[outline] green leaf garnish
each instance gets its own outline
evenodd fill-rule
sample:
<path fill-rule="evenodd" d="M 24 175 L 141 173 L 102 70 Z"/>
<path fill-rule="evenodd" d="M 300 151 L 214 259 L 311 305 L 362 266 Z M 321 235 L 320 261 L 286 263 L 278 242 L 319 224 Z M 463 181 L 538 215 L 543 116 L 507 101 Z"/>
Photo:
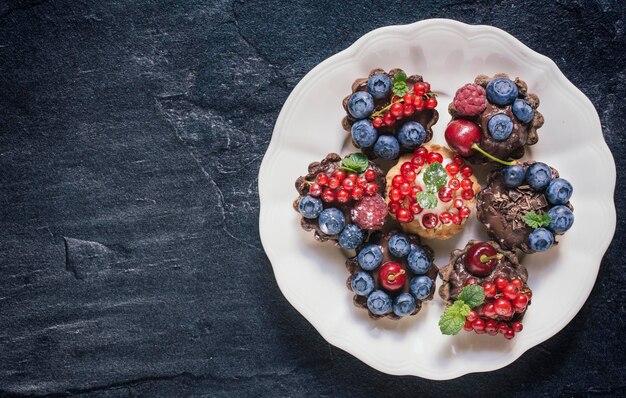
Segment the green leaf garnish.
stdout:
<path fill-rule="evenodd" d="M 462 291 L 457 298 L 457 300 L 461 300 L 467 304 L 471 308 L 473 308 L 483 304 L 485 299 L 484 290 L 481 285 L 469 285 L 464 287 Z"/>
<path fill-rule="evenodd" d="M 470 313 L 471 309 L 483 304 L 485 298 L 483 288 L 478 285 L 469 285 L 464 287 L 458 297 L 452 305 L 446 308 L 439 321 L 439 326 L 443 335 L 456 335 L 463 327 L 466 321 L 466 316 Z"/>
<path fill-rule="evenodd" d="M 446 308 L 438 323 L 442 334 L 447 335 L 455 335 L 460 332 L 464 325 L 466 320 L 466 316 L 471 312 L 471 308 L 461 300 L 456 300 L 453 305 Z"/>
<path fill-rule="evenodd" d="M 524 216 L 524 222 L 532 228 L 537 228 L 549 226 L 551 221 L 551 217 L 547 213 L 543 214 L 540 214 L 534 211 L 529 211 Z"/>
<path fill-rule="evenodd" d="M 342 159 L 341 164 L 341 168 L 347 171 L 356 173 L 360 173 L 364 172 L 367 168 L 369 164 L 367 156 L 361 153 L 354 153 Z"/>
<path fill-rule="evenodd" d="M 406 84 L 407 74 L 403 71 L 399 71 L 393 76 L 392 81 L 392 86 L 393 84 L 392 90 L 394 94 L 400 97 L 404 96 L 409 90 Z"/>
<path fill-rule="evenodd" d="M 407 76 L 405 72 L 401 70 L 394 74 L 394 75 L 392 79 L 392 83 L 401 82 L 406 82 Z"/>
<path fill-rule="evenodd" d="M 436 207 L 438 202 L 437 196 L 433 193 L 424 191 L 422 191 L 418 193 L 416 198 L 421 208 L 426 209 L 428 209 Z"/>
<path fill-rule="evenodd" d="M 446 183 L 447 179 L 447 173 L 445 169 L 440 162 L 434 162 L 425 170 L 424 175 L 424 182 L 427 186 L 431 186 L 435 187 L 435 192 L 439 191 Z"/>

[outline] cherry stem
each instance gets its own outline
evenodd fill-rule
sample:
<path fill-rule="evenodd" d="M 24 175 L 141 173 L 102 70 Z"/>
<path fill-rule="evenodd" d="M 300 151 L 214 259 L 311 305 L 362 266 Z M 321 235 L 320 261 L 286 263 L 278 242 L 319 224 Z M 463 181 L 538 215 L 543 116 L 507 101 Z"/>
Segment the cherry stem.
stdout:
<path fill-rule="evenodd" d="M 392 282 L 396 280 L 398 276 L 403 275 L 405 274 L 405 270 L 403 269 L 398 272 L 394 274 L 390 274 L 387 276 L 387 280 L 388 282 Z"/>
<path fill-rule="evenodd" d="M 473 143 L 471 147 L 473 149 L 477 151 L 486 157 L 494 161 L 504 165 L 510 166 L 519 164 L 519 162 L 517 161 L 504 161 L 488 153 L 481 148 L 475 143 Z"/>
<path fill-rule="evenodd" d="M 496 253 L 498 254 L 492 256 L 488 256 L 484 254 L 480 256 L 480 262 L 484 264 L 493 259 L 498 259 L 498 260 L 504 257 L 503 254 L 499 253 Z"/>

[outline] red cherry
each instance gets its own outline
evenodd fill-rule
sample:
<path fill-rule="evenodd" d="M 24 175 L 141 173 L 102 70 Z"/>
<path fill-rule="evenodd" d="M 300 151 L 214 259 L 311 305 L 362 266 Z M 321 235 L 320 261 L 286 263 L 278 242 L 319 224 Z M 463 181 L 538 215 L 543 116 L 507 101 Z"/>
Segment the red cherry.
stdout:
<path fill-rule="evenodd" d="M 392 114 L 388 112 L 383 115 L 383 120 L 385 124 L 385 125 L 390 127 L 394 125 L 396 121 L 396 120 Z"/>
<path fill-rule="evenodd" d="M 513 278 L 512 278 L 510 283 L 511 283 L 516 286 L 520 289 L 523 288 L 523 283 L 521 279 L 517 277 Z"/>
<path fill-rule="evenodd" d="M 408 104 L 412 104 L 415 98 L 414 94 L 408 93 L 403 96 L 403 100 L 405 104 L 405 106 Z"/>
<path fill-rule="evenodd" d="M 451 223 L 451 214 L 448 212 L 442 212 L 439 216 L 440 221 L 444 224 L 447 224 Z"/>
<path fill-rule="evenodd" d="M 493 298 L 496 294 L 496 288 L 494 284 L 489 282 L 487 282 L 483 284 L 483 288 L 485 296 L 485 297 L 489 298 Z"/>
<path fill-rule="evenodd" d="M 457 214 L 453 214 L 452 217 L 452 222 L 457 225 L 460 225 L 462 222 L 462 218 Z"/>
<path fill-rule="evenodd" d="M 466 321 L 464 325 L 464 330 L 469 332 L 473 330 L 472 322 L 470 321 Z"/>
<path fill-rule="evenodd" d="M 498 291 L 502 291 L 507 285 L 508 283 L 506 279 L 502 277 L 498 277 L 494 280 L 494 284 L 495 284 Z"/>
<path fill-rule="evenodd" d="M 369 169 L 364 172 L 365 179 L 369 182 L 376 180 L 377 174 L 374 170 L 370 169 Z"/>
<path fill-rule="evenodd" d="M 382 117 L 378 116 L 376 117 L 374 117 L 372 121 L 372 125 L 376 128 L 380 128 L 384 125 L 384 121 Z"/>
<path fill-rule="evenodd" d="M 510 300 L 515 300 L 518 295 L 519 290 L 515 285 L 508 283 L 502 291 L 504 297 L 505 297 Z"/>
<path fill-rule="evenodd" d="M 422 156 L 418 155 L 414 155 L 411 160 L 412 163 L 417 166 L 422 166 L 424 163 L 424 159 Z"/>
<path fill-rule="evenodd" d="M 463 119 L 457 119 L 450 122 L 447 127 L 444 134 L 448 146 L 461 155 L 465 157 L 472 155 L 474 151 L 472 145 L 480 141 L 482 134 L 480 127 L 476 123 Z"/>
<path fill-rule="evenodd" d="M 461 197 L 465 200 L 469 200 L 468 201 L 474 198 L 474 191 L 471 189 L 463 189 L 461 193 Z"/>
<path fill-rule="evenodd" d="M 484 331 L 485 327 L 485 321 L 484 321 L 480 318 L 476 318 L 472 323 L 473 329 L 476 331 Z"/>
<path fill-rule="evenodd" d="M 335 199 L 335 195 L 333 190 L 328 188 L 324 190 L 322 194 L 322 201 L 326 202 L 327 203 L 332 203 Z"/>
<path fill-rule="evenodd" d="M 458 213 L 460 217 L 465 218 L 466 218 L 471 214 L 471 210 L 467 207 L 464 206 L 459 209 L 459 213 Z"/>
<path fill-rule="evenodd" d="M 458 209 L 462 208 L 464 204 L 464 201 L 461 199 L 455 199 L 453 203 L 454 207 Z"/>
<path fill-rule="evenodd" d="M 352 199 L 357 200 L 363 199 L 362 198 L 364 193 L 363 188 L 362 188 L 358 186 L 356 188 L 355 186 L 351 192 Z"/>
<path fill-rule="evenodd" d="M 340 169 L 336 169 L 332 174 L 332 177 L 336 178 L 337 180 L 341 182 L 346 178 L 346 172 Z"/>
<path fill-rule="evenodd" d="M 484 316 L 489 317 L 487 318 L 492 318 L 496 316 L 496 314 L 493 301 L 490 301 L 483 306 L 483 310 Z"/>
<path fill-rule="evenodd" d="M 449 202 L 453 199 L 454 191 L 453 189 L 446 186 L 444 186 L 439 190 L 438 195 L 438 196 L 441 201 L 445 203 Z"/>
<path fill-rule="evenodd" d="M 496 335 L 498 334 L 497 323 L 495 320 L 491 319 L 492 320 L 487 320 L 485 323 L 485 331 L 490 335 Z"/>
<path fill-rule="evenodd" d="M 415 110 L 412 104 L 410 103 L 408 103 L 404 105 L 404 107 L 403 112 L 404 116 L 411 116 L 414 112 Z"/>
<path fill-rule="evenodd" d="M 412 203 L 409 208 L 413 215 L 417 215 L 421 213 L 423 210 L 419 203 Z"/>
<path fill-rule="evenodd" d="M 365 189 L 366 194 L 370 196 L 374 194 L 378 191 L 378 185 L 375 183 L 368 183 Z"/>
<path fill-rule="evenodd" d="M 318 173 L 315 180 L 317 184 L 321 185 L 319 186 L 324 186 L 328 184 L 329 178 L 327 174 L 323 173 Z"/>
<path fill-rule="evenodd" d="M 379 274 L 379 278 L 380 282 L 385 289 L 389 291 L 393 291 L 401 289 L 404 285 L 406 280 L 406 272 L 404 268 L 399 264 L 395 262 L 387 262 L 381 266 Z"/>
<path fill-rule="evenodd" d="M 512 329 L 516 332 L 518 333 L 522 331 L 523 330 L 523 326 L 521 322 L 514 322 L 512 325 Z"/>
<path fill-rule="evenodd" d="M 468 165 L 465 165 L 460 168 L 460 170 L 461 174 L 465 177 L 470 177 L 473 173 L 473 169 L 472 167 Z"/>
<path fill-rule="evenodd" d="M 473 245 L 467 252 L 464 258 L 464 264 L 466 269 L 473 275 L 481 277 L 489 276 L 495 267 L 498 255 L 500 256 L 494 248 L 489 243 L 481 242 Z"/>
<path fill-rule="evenodd" d="M 428 149 L 422 146 L 421 146 L 414 151 L 414 155 L 420 156 L 425 159 L 428 153 Z"/>
<path fill-rule="evenodd" d="M 322 187 L 316 183 L 314 183 L 310 186 L 309 191 L 309 195 L 310 195 L 314 197 L 319 197 L 322 193 Z"/>
<path fill-rule="evenodd" d="M 512 307 L 511 302 L 503 298 L 499 298 L 494 301 L 494 308 L 497 315 L 504 316 L 508 316 L 511 312 L 513 308 Z"/>
<path fill-rule="evenodd" d="M 504 332 L 504 337 L 509 340 L 514 338 L 515 336 L 515 332 L 511 329 L 509 329 Z"/>
<path fill-rule="evenodd" d="M 388 208 L 390 213 L 395 214 L 400 207 L 400 203 L 396 201 L 394 202 L 390 202 Z"/>
<path fill-rule="evenodd" d="M 356 184 L 355 181 L 356 179 L 347 178 L 343 180 L 342 185 L 345 190 L 350 191 L 354 188 Z"/>
<path fill-rule="evenodd" d="M 527 307 L 528 301 L 528 297 L 526 294 L 522 293 L 518 293 L 514 299 L 513 303 L 516 309 L 521 310 L 522 310 Z"/>
<path fill-rule="evenodd" d="M 440 153 L 434 152 L 432 152 L 427 155 L 427 162 L 430 164 L 437 162 L 442 163 L 443 161 L 443 157 Z"/>
<path fill-rule="evenodd" d="M 402 195 L 400 190 L 396 188 L 394 188 L 389 191 L 389 196 L 390 200 L 396 202 L 401 200 L 402 199 Z"/>
<path fill-rule="evenodd" d="M 479 283 L 478 279 L 477 279 L 473 277 L 468 277 L 470 278 L 467 278 L 464 284 L 464 286 L 470 285 L 474 285 Z"/>
<path fill-rule="evenodd" d="M 425 102 L 425 107 L 428 109 L 435 109 L 438 103 L 435 97 L 429 97 Z"/>
<path fill-rule="evenodd" d="M 471 321 L 473 321 L 478 318 L 478 314 L 475 310 L 471 310 L 469 314 L 466 316 L 466 320 Z"/>
<path fill-rule="evenodd" d="M 422 224 L 423 224 L 425 228 L 430 229 L 434 228 L 437 226 L 438 222 L 438 216 L 433 213 L 427 213 L 422 216 Z"/>
<path fill-rule="evenodd" d="M 391 115 L 396 118 L 399 118 L 403 116 L 403 110 L 404 108 L 402 104 L 400 103 L 395 103 L 391 106 L 390 111 Z"/>
<path fill-rule="evenodd" d="M 466 189 L 472 189 L 473 185 L 473 181 L 472 180 L 468 178 L 464 178 L 461 182 L 461 188 Z"/>
<path fill-rule="evenodd" d="M 412 222 L 414 218 L 412 212 L 408 209 L 404 208 L 400 208 L 395 212 L 397 220 L 401 223 L 408 223 Z"/>
<path fill-rule="evenodd" d="M 348 202 L 350 198 L 350 194 L 347 190 L 341 189 L 336 192 L 336 200 L 340 203 L 346 203 Z"/>
<path fill-rule="evenodd" d="M 459 167 L 457 164 L 453 163 L 450 163 L 445 166 L 446 170 L 450 176 L 455 176 L 459 171 Z"/>
<path fill-rule="evenodd" d="M 339 188 L 340 182 L 337 178 L 333 177 L 331 177 L 328 182 L 328 186 L 333 189 Z"/>

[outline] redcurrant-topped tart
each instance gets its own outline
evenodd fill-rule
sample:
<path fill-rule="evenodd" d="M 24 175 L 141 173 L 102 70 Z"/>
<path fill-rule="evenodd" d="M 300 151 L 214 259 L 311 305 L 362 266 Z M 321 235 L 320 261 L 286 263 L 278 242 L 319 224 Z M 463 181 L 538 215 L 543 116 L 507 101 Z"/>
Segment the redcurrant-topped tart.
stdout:
<path fill-rule="evenodd" d="M 353 144 L 360 149 L 371 159 L 378 158 L 389 160 L 397 159 L 401 153 L 410 152 L 432 138 L 432 127 L 437 121 L 439 116 L 435 108 L 437 104 L 436 94 L 432 91 L 429 83 L 423 81 L 422 77 L 418 75 L 409 76 L 401 69 L 396 68 L 386 72 L 382 69 L 373 69 L 367 78 L 357 79 L 352 86 L 352 93 L 342 101 L 346 114 L 342 122 L 343 128 L 351 133 Z"/>
<path fill-rule="evenodd" d="M 365 240 L 367 231 L 381 229 L 388 214 L 386 205 L 382 194 L 385 188 L 385 181 L 382 170 L 374 163 L 369 161 L 365 155 L 357 153 L 342 158 L 338 154 L 330 153 L 322 161 L 311 163 L 308 168 L 308 174 L 297 179 L 295 185 L 299 195 L 293 205 L 295 210 L 302 215 L 301 225 L 306 231 L 315 230 L 315 239 L 321 242 L 332 240 L 337 242 L 344 249 L 355 249 Z"/>
<path fill-rule="evenodd" d="M 480 334 L 486 333 L 492 335 L 503 334 L 505 338 L 510 339 L 523 329 L 521 321 L 532 298 L 532 293 L 527 284 L 528 275 L 525 267 L 521 265 L 515 253 L 505 250 L 496 242 L 482 242 L 472 240 L 462 249 L 452 251 L 449 264 L 438 272 L 443 281 L 438 293 L 447 302 L 447 307 L 439 322 L 442 333 L 451 335 L 456 334 L 462 329 Z"/>
<path fill-rule="evenodd" d="M 356 307 L 367 309 L 370 317 L 375 319 L 386 317 L 396 320 L 406 316 L 416 315 L 420 310 L 423 302 L 433 299 L 438 269 L 433 262 L 433 252 L 431 248 L 421 244 L 419 237 L 394 230 L 385 234 L 378 232 L 373 233 L 367 241 L 357 249 L 357 255 L 347 260 L 346 266 L 351 275 L 347 281 L 348 288 L 355 293 L 353 300 Z"/>
<path fill-rule="evenodd" d="M 477 218 L 487 227 L 489 235 L 507 249 L 516 249 L 529 253 L 545 251 L 557 243 L 555 237 L 564 233 L 572 227 L 574 220 L 573 207 L 570 201 L 574 188 L 567 180 L 560 178 L 557 170 L 541 162 L 529 161 L 522 164 L 510 166 L 495 170 L 488 175 L 486 188 L 477 195 Z"/>
<path fill-rule="evenodd" d="M 471 167 L 461 158 L 448 149 L 439 145 L 434 144 L 421 146 L 412 153 L 401 156 L 397 164 L 389 170 L 386 177 L 387 181 L 386 199 L 389 212 L 400 224 L 404 231 L 416 234 L 424 238 L 447 239 L 461 231 L 474 206 L 476 193 L 481 189 Z"/>
<path fill-rule="evenodd" d="M 525 154 L 525 145 L 534 145 L 538 140 L 537 130 L 544 124 L 544 118 L 537 110 L 540 101 L 536 94 L 528 93 L 527 84 L 518 78 L 512 81 L 507 74 L 501 73 L 491 77 L 479 74 L 473 83 L 467 84 L 457 90 L 453 101 L 448 109 L 452 119 L 445 131 L 445 137 L 450 147 L 473 163 L 480 163 L 494 161 L 506 164 L 508 159 L 519 159 Z"/>

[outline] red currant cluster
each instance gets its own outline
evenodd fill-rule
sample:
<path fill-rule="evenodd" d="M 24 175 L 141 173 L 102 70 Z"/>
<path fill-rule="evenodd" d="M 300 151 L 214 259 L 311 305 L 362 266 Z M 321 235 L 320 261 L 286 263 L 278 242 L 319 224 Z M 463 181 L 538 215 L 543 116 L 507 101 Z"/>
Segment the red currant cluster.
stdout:
<path fill-rule="evenodd" d="M 317 174 L 315 180 L 311 185 L 309 189 L 309 195 L 316 197 L 321 197 L 322 201 L 328 203 L 336 202 L 341 203 L 347 203 L 351 200 L 359 201 L 364 195 L 369 196 L 376 194 L 379 188 L 377 184 L 373 182 L 378 176 L 374 170 L 368 168 L 363 174 L 347 173 L 341 169 L 336 169 L 329 175 L 323 172 Z"/>
<path fill-rule="evenodd" d="M 416 111 L 421 111 L 424 109 L 435 109 L 437 102 L 435 94 L 430 91 L 430 84 L 426 82 L 416 82 L 413 88 L 414 94 L 408 93 L 401 97 L 393 96 L 390 105 L 373 114 L 373 118 L 372 123 L 375 128 L 386 126 L 390 127 L 394 125 L 398 119 L 411 116 Z"/>
<path fill-rule="evenodd" d="M 469 331 L 473 331 L 479 334 L 486 333 L 493 335 L 500 333 L 504 334 L 504 338 L 511 339 L 524 328 L 521 322 L 511 322 L 514 315 L 523 313 L 526 309 L 532 296 L 532 292 L 529 288 L 524 288 L 521 278 L 513 278 L 509 281 L 502 277 L 498 277 L 492 282 L 486 282 L 482 284 L 486 300 L 484 304 L 471 311 L 469 315 L 467 315 L 464 330 Z M 465 284 L 476 284 L 479 282 L 474 278 L 468 278 Z"/>
<path fill-rule="evenodd" d="M 401 173 L 396 175 L 392 179 L 392 186 L 389 192 L 389 200 L 388 208 L 390 213 L 394 215 L 400 223 L 410 223 L 424 210 L 417 201 L 417 194 L 423 190 L 421 186 L 416 183 L 416 177 L 422 170 L 423 164 L 443 163 L 443 156 L 437 152 L 429 152 L 424 146 L 416 149 L 410 162 L 406 162 L 401 165 Z M 437 196 L 439 201 L 446 203 L 454 200 L 453 205 L 457 212 L 444 211 L 438 215 L 429 212 L 422 215 L 422 224 L 427 228 L 435 228 L 439 222 L 446 224 L 453 223 L 459 225 L 470 215 L 471 211 L 464 203 L 474 198 L 473 182 L 470 178 L 473 174 L 473 169 L 459 156 L 455 156 L 453 161 L 445 166 L 448 176 L 447 184 L 440 189 Z M 456 193 L 460 190 L 460 194 Z"/>

